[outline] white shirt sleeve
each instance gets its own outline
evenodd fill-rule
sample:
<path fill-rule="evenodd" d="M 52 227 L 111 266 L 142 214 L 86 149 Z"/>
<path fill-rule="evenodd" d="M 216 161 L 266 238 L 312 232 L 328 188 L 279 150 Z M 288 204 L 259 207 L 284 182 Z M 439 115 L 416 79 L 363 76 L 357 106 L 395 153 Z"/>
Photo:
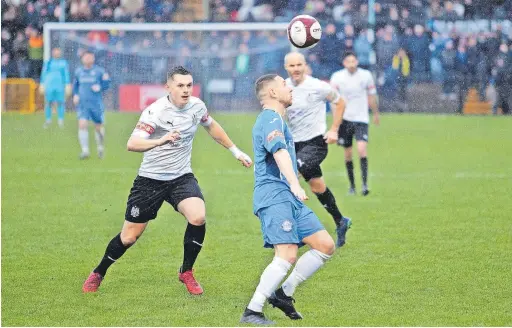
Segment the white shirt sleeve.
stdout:
<path fill-rule="evenodd" d="M 323 81 L 319 81 L 319 88 L 321 95 L 322 99 L 324 99 L 329 102 L 336 103 L 340 100 L 340 96 L 336 89 L 328 83 Z"/>
<path fill-rule="evenodd" d="M 137 136 L 145 139 L 149 139 L 152 134 L 154 133 L 157 126 L 157 114 L 155 110 L 150 107 L 146 108 L 142 113 L 136 126 L 132 133 L 132 136 Z"/>
<path fill-rule="evenodd" d="M 367 75 L 367 91 L 369 95 L 374 95 L 377 93 L 376 86 L 372 75 L 368 70 Z"/>

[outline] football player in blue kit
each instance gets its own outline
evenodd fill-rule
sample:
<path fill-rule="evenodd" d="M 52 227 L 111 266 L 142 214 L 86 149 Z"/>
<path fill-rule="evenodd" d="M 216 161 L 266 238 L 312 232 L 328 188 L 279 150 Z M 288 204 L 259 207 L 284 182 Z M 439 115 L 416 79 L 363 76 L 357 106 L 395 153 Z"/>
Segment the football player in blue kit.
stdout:
<path fill-rule="evenodd" d="M 294 320 L 302 319 L 302 315 L 295 310 L 292 297 L 296 287 L 314 274 L 331 257 L 335 250 L 335 243 L 318 218 L 302 201 L 309 199 L 299 184 L 294 142 L 290 131 L 284 119 L 286 108 L 292 104 L 292 90 L 281 76 L 270 74 L 259 78 L 256 83 L 256 93 L 263 109 L 257 119 L 252 131 L 255 172 L 255 183 L 253 199 L 253 212 L 260 219 L 265 247 L 274 249 L 275 255 L 272 262 L 266 267 L 261 276 L 260 281 L 252 298 L 241 318 L 240 322 L 261 325 L 274 324 L 262 314 L 264 303 L 268 299 L 269 303 L 283 311 L 285 315 Z M 299 246 L 307 245 L 311 248 L 296 261 Z M 279 289 L 277 289 L 295 262 L 295 268 Z"/>

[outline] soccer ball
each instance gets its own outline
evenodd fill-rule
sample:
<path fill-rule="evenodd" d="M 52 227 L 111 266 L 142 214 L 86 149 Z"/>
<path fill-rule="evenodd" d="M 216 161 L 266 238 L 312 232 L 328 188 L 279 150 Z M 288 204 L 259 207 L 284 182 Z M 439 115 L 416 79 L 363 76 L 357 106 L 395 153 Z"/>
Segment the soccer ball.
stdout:
<path fill-rule="evenodd" d="M 292 19 L 289 24 L 287 30 L 288 34 L 288 38 L 292 45 L 298 48 L 302 48 L 302 49 L 314 47 L 321 38 L 322 31 L 321 27 L 319 23 L 314 17 L 307 15 L 299 15 Z"/>

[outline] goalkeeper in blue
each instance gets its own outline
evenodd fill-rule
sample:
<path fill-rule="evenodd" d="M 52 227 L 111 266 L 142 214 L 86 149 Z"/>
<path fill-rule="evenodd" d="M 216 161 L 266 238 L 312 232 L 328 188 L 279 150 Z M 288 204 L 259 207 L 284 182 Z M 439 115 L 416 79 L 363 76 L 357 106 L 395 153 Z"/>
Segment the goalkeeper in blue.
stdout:
<path fill-rule="evenodd" d="M 298 285 L 309 278 L 328 261 L 335 251 L 335 243 L 318 218 L 303 202 L 308 198 L 299 183 L 295 147 L 291 132 L 284 120 L 286 110 L 292 103 L 292 90 L 281 76 L 270 74 L 259 78 L 256 83 L 256 93 L 263 109 L 257 119 L 252 131 L 255 171 L 255 183 L 253 199 L 253 211 L 260 220 L 264 243 L 264 247 L 273 248 L 275 254 L 272 261 L 263 272 L 255 292 L 239 322 L 260 325 L 275 324 L 264 316 L 263 309 L 265 301 L 278 308 L 292 320 L 302 319 L 302 315 L 295 310 L 293 295 Z M 299 246 L 307 245 L 311 248 L 296 261 Z M 295 267 L 279 289 L 277 289 L 295 263 Z"/>
<path fill-rule="evenodd" d="M 64 59 L 61 58 L 61 48 L 54 48 L 52 51 L 52 56 L 48 61 L 44 63 L 41 74 L 39 92 L 45 96 L 45 119 L 44 128 L 48 128 L 51 124 L 52 120 L 52 105 L 57 105 L 58 123 L 59 127 L 63 127 L 65 110 L 65 100 L 71 93 L 71 88 L 68 62 Z"/>
<path fill-rule="evenodd" d="M 95 57 L 92 52 L 85 52 L 82 57 L 82 62 L 83 66 L 78 68 L 75 72 L 75 77 L 73 87 L 73 101 L 77 109 L 78 119 L 78 136 L 81 149 L 80 159 L 86 159 L 90 157 L 88 127 L 89 121 L 93 122 L 95 126 L 95 134 L 97 146 L 97 152 L 100 159 L 104 157 L 104 138 L 105 134 L 104 121 L 104 107 L 102 97 L 102 92 L 108 89 L 110 85 L 110 78 L 103 68 L 94 65 Z"/>

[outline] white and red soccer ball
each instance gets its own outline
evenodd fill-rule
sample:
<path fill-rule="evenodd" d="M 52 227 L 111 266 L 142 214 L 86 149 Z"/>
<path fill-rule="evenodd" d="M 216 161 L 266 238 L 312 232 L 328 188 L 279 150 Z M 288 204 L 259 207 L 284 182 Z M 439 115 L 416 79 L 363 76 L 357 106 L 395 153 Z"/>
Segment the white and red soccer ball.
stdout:
<path fill-rule="evenodd" d="M 287 29 L 288 35 L 289 40 L 292 45 L 298 48 L 311 48 L 315 46 L 320 39 L 322 33 L 322 29 L 318 21 L 314 17 L 307 15 L 298 15 L 290 21 Z"/>

